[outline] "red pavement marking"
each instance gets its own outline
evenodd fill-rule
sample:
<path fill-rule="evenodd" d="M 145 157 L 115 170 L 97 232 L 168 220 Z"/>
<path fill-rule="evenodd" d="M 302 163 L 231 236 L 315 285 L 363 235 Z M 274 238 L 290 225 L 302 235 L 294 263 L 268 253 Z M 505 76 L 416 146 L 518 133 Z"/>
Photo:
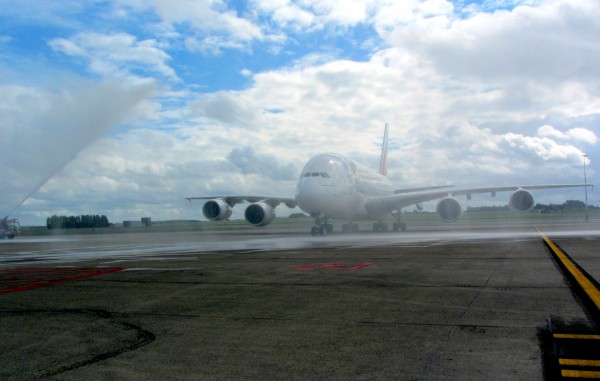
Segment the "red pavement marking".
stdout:
<path fill-rule="evenodd" d="M 372 264 L 367 262 L 365 263 L 351 264 L 345 263 L 333 262 L 331 263 L 315 263 L 303 264 L 294 266 L 294 270 L 324 270 L 322 269 L 329 270 L 357 270 L 371 265 Z"/>
<path fill-rule="evenodd" d="M 54 267 L 50 268 L 26 268 L 4 269 L 0 269 L 0 295 L 29 290 L 56 284 L 117 272 L 124 270 L 126 268 L 105 268 L 83 267 Z"/>

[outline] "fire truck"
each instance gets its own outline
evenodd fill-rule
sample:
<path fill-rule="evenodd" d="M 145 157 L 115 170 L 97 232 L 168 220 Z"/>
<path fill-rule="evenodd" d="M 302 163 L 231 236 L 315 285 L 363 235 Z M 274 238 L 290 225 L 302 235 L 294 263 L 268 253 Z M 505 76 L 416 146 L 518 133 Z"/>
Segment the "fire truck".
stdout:
<path fill-rule="evenodd" d="M 6 238 L 11 239 L 19 235 L 20 231 L 20 225 L 18 219 L 8 219 L 8 217 L 4 217 L 6 218 L 0 219 L 0 239 L 4 239 Z"/>

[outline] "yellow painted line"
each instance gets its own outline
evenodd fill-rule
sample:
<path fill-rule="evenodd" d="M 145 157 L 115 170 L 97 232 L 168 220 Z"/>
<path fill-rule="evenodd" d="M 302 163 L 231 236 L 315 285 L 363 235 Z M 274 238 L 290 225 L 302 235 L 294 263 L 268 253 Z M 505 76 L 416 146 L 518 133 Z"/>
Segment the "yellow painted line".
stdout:
<path fill-rule="evenodd" d="M 590 371 L 570 370 L 561 370 L 561 373 L 562 377 L 575 378 L 587 378 L 589 379 L 600 378 L 600 372 L 596 371 Z"/>
<path fill-rule="evenodd" d="M 600 340 L 600 335 L 579 334 L 564 334 L 557 333 L 553 334 L 553 337 L 557 339 L 580 339 L 587 340 Z"/>
<path fill-rule="evenodd" d="M 559 360 L 559 364 L 561 365 L 578 366 L 596 367 L 600 367 L 600 360 L 575 359 L 571 359 L 561 358 Z"/>
<path fill-rule="evenodd" d="M 569 272 L 575 279 L 600 312 L 600 292 L 594 285 L 573 263 L 548 237 L 548 236 L 536 227 L 536 228 L 546 243 Z"/>

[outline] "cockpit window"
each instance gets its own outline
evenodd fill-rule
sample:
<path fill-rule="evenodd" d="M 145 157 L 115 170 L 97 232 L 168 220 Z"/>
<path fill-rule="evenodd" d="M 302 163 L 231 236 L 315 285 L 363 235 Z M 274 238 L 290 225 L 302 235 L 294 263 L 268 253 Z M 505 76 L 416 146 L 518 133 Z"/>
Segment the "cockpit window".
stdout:
<path fill-rule="evenodd" d="M 325 172 L 306 172 L 308 173 L 304 173 L 303 177 L 316 177 L 331 178 L 329 174 Z"/>

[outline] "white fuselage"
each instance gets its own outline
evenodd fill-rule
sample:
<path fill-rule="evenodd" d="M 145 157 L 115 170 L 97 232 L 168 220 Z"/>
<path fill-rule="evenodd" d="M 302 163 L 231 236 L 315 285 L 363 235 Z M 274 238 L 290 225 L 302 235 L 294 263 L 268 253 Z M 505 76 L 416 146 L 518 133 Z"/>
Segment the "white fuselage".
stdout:
<path fill-rule="evenodd" d="M 302 171 L 297 185 L 295 198 L 299 207 L 304 211 L 314 216 L 338 218 L 350 221 L 355 219 L 367 217 L 375 218 L 380 217 L 367 213 L 364 206 L 364 200 L 370 196 L 383 196 L 393 194 L 394 189 L 390 181 L 384 176 L 370 169 L 363 165 L 341 155 L 335 154 L 322 154 L 314 157 L 306 164 Z"/>

